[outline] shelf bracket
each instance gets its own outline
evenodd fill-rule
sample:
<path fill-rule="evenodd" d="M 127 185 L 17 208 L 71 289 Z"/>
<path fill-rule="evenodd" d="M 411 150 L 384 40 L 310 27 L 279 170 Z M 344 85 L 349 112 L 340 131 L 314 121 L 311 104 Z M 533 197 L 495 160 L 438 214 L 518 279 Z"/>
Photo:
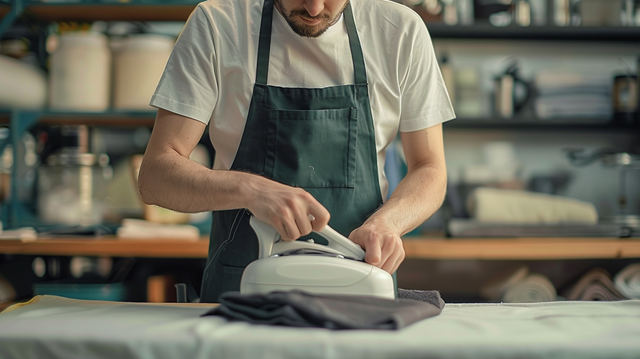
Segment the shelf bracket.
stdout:
<path fill-rule="evenodd" d="M 7 15 L 0 21 L 0 38 L 4 33 L 13 23 L 24 11 L 24 2 L 27 0 L 10 0 L 11 9 Z"/>
<path fill-rule="evenodd" d="M 18 199 L 18 180 L 19 174 L 17 170 L 19 159 L 18 149 L 23 134 L 38 121 L 40 112 L 30 111 L 12 110 L 11 114 L 10 123 L 10 130 L 9 139 L 13 148 L 13 167 L 11 173 L 11 199 L 9 205 L 9 210 L 8 223 L 10 227 L 18 227 L 27 222 L 32 222 L 34 217 L 24 206 Z"/>

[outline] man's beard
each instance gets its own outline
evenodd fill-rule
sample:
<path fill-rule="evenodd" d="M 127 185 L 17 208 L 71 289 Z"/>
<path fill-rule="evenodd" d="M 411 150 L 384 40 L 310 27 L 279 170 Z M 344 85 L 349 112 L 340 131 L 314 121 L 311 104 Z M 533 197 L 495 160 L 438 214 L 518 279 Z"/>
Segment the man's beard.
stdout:
<path fill-rule="evenodd" d="M 336 23 L 346 7 L 349 3 L 349 0 L 347 0 L 342 8 L 333 19 L 327 14 L 321 14 L 315 17 L 309 15 L 309 13 L 305 10 L 295 10 L 288 13 L 284 7 L 281 0 L 274 0 L 276 6 L 280 11 L 288 24 L 295 33 L 303 37 L 316 38 L 320 36 L 327 31 L 329 27 Z M 296 16 L 303 16 L 310 19 L 321 19 L 322 21 L 318 24 L 313 26 L 295 23 L 293 19 Z"/>

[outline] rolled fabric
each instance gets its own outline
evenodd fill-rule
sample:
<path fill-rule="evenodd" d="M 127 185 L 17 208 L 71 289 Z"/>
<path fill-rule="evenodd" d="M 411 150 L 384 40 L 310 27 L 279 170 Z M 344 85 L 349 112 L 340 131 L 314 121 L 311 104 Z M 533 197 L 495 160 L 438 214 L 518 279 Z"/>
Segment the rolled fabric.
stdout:
<path fill-rule="evenodd" d="M 486 285 L 481 288 L 480 293 L 482 297 L 491 301 L 498 301 L 502 299 L 508 288 L 512 287 L 527 278 L 529 274 L 529 269 L 527 266 L 523 266 L 509 273 L 505 276 L 502 276 L 491 281 Z"/>
<path fill-rule="evenodd" d="M 511 190 L 481 187 L 474 190 L 469 196 L 467 202 L 467 208 L 472 217 L 479 222 L 486 223 L 513 224 L 591 224 L 595 225 L 598 221 L 598 215 L 596 209 L 591 203 L 560 196 L 516 190 Z"/>
<path fill-rule="evenodd" d="M 614 286 L 613 281 L 609 273 L 603 269 L 599 268 L 595 268 L 582 276 L 580 280 L 573 285 L 566 295 L 567 300 L 600 301 L 607 301 L 622 300 L 626 297 L 618 291 Z"/>
<path fill-rule="evenodd" d="M 45 107 L 47 100 L 47 80 L 44 71 L 34 66 L 7 56 L 0 55 L 0 108 L 19 109 L 35 109 Z"/>
<path fill-rule="evenodd" d="M 503 297 L 503 302 L 510 303 L 544 302 L 555 301 L 557 298 L 557 293 L 555 287 L 546 276 L 539 274 L 531 274 L 523 280 L 515 284 L 507 289 Z"/>
<path fill-rule="evenodd" d="M 640 263 L 636 263 L 628 266 L 618 273 L 615 277 L 615 288 L 623 295 L 628 298 L 633 299 L 640 299 Z"/>

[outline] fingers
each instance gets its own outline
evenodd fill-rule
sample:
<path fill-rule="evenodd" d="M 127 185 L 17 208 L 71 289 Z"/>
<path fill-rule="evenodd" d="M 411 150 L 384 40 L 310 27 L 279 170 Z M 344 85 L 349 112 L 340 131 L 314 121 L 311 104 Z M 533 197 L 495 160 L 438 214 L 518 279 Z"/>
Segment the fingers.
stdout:
<path fill-rule="evenodd" d="M 329 222 L 331 216 L 328 210 L 314 198 L 309 194 L 314 201 L 310 201 L 310 205 L 308 209 L 308 215 L 310 222 L 313 231 L 321 231 Z"/>
<path fill-rule="evenodd" d="M 302 236 L 307 235 L 314 230 L 318 231 L 325 227 L 329 221 L 330 215 L 327 209 L 321 204 L 308 192 L 300 188 L 296 188 L 288 186 L 269 180 L 265 179 L 259 188 L 259 190 L 250 204 L 249 209 L 256 217 L 272 225 L 280 235 L 283 240 L 288 241 L 296 240 Z"/>
<path fill-rule="evenodd" d="M 401 242 L 400 245 L 396 245 L 393 250 L 390 255 L 381 267 L 384 270 L 391 274 L 393 274 L 398 268 L 404 259 L 405 255 L 404 249 L 402 247 Z"/>
<path fill-rule="evenodd" d="M 289 217 L 284 217 L 286 218 L 282 218 L 282 226 L 284 230 L 284 233 L 280 233 L 282 239 L 286 241 L 290 241 L 298 239 L 301 235 L 300 230 L 296 222 L 293 218 Z"/>
<path fill-rule="evenodd" d="M 362 227 L 353 231 L 349 237 L 354 242 L 361 245 L 365 250 L 365 262 L 380 268 L 392 274 L 396 271 L 404 259 L 405 254 L 401 238 L 394 234 L 387 232 L 378 232 L 372 229 Z"/>

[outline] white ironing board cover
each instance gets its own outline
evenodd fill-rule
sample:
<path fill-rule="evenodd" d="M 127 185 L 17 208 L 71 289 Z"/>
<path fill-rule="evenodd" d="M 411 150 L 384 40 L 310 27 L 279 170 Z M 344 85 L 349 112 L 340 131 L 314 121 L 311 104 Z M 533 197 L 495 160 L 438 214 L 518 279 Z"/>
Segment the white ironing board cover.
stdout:
<path fill-rule="evenodd" d="M 325 358 L 338 359 L 419 358 L 640 358 L 640 300 L 613 302 L 559 302 L 516 304 L 447 304 L 440 316 L 424 320 L 399 331 L 337 331 L 252 325 L 245 323 L 229 323 L 218 317 L 199 317 L 211 306 L 173 306 L 76 300 L 53 296 L 41 296 L 27 305 L 0 314 L 0 358 L 146 358 L 217 358 L 221 359 L 258 358 L 304 359 Z"/>

